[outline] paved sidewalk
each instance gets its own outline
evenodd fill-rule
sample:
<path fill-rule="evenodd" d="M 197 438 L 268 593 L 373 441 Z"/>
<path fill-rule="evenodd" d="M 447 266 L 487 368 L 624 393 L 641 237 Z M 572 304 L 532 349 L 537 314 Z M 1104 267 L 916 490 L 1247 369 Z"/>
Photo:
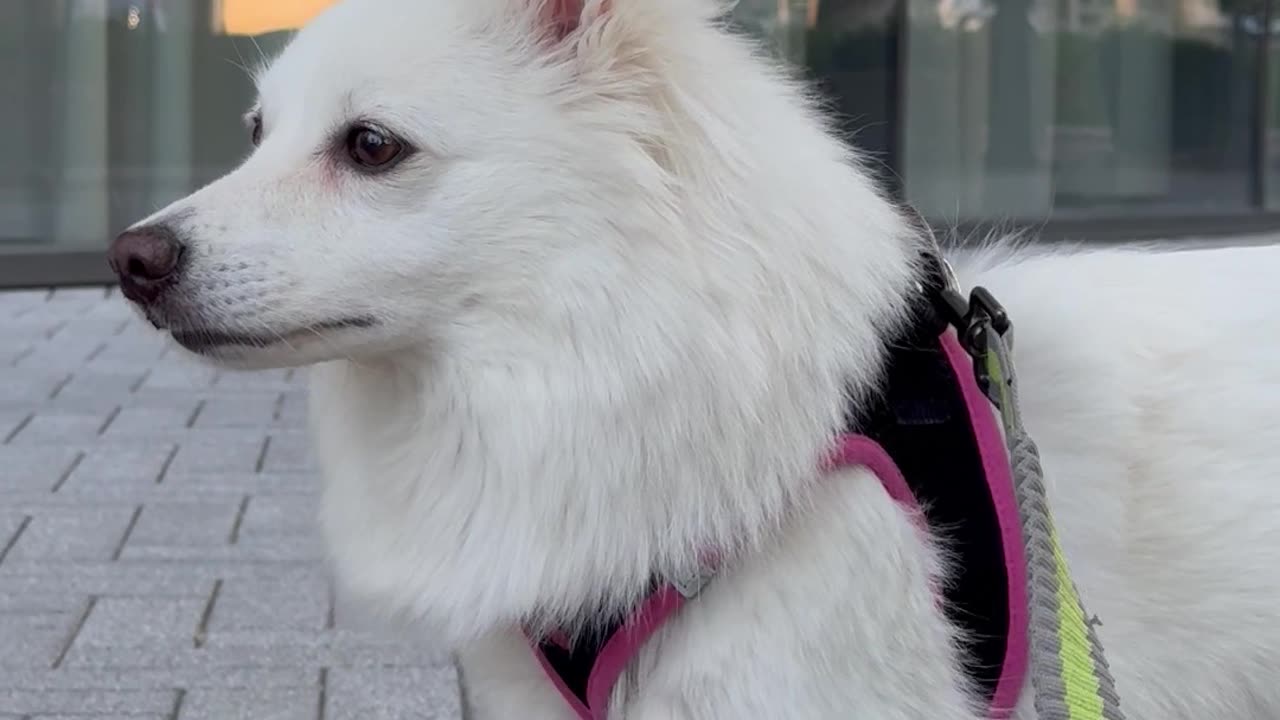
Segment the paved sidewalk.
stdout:
<path fill-rule="evenodd" d="M 122 300 L 101 289 L 0 293 L 0 720 L 410 720 L 445 720 L 459 717 L 456 674 L 446 658 L 428 647 L 393 642 L 332 601 L 314 519 L 318 487 L 302 429 L 305 397 L 294 372 L 215 373 L 169 352 L 160 336 L 132 317 Z"/>

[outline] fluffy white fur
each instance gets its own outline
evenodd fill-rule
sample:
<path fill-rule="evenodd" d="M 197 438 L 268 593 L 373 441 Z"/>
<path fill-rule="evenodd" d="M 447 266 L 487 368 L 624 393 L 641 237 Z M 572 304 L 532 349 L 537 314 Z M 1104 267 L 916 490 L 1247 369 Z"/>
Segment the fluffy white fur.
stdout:
<path fill-rule="evenodd" d="M 651 574 L 688 571 L 700 547 L 728 549 L 731 567 L 642 650 L 616 689 L 611 718 L 963 720 L 978 718 L 956 658 L 962 641 L 940 613 L 929 587 L 944 569 L 945 537 L 926 537 L 865 471 L 820 476 L 816 462 L 841 425 L 846 383 L 865 388 L 876 383 L 885 332 L 902 316 L 918 239 L 825 125 L 799 88 L 722 26 L 710 0 L 367 0 L 347 0 L 309 25 L 259 79 L 264 142 L 240 168 L 152 217 L 175 226 L 190 245 L 183 276 L 157 318 L 172 329 L 268 333 L 281 342 L 204 350 L 205 359 L 240 368 L 311 364 L 314 439 L 325 469 L 324 525 L 343 587 L 379 609 L 458 649 L 475 720 L 570 718 L 515 630 L 519 624 L 573 626 L 595 609 L 634 602 Z M 1280 551 L 1280 306 L 1273 293 L 1280 253 L 1270 248 L 1170 254 L 1124 251 L 956 258 L 963 282 L 990 286 L 1013 312 L 1026 421 L 1041 446 L 1067 554 L 1107 649 L 1131 720 L 1280 718 Z M 356 119 L 376 122 L 407 139 L 418 152 L 387 174 L 356 173 L 329 146 Z M 375 327 L 295 331 L 352 314 L 377 319 Z M 1025 695 L 1017 719 L 1034 717 Z"/>

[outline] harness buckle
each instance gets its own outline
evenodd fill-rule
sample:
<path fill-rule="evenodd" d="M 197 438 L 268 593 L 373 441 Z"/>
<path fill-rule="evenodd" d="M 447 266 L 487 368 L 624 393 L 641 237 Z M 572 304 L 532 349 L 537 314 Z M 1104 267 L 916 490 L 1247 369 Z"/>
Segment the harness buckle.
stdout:
<path fill-rule="evenodd" d="M 970 353 L 980 348 L 984 353 L 986 349 L 985 338 L 979 338 L 976 334 L 992 330 L 1003 338 L 1009 335 L 1012 328 L 1011 322 L 1005 309 L 985 287 L 975 286 L 970 295 L 967 333 L 971 341 Z"/>
<path fill-rule="evenodd" d="M 694 599 L 702 590 L 717 575 L 717 569 L 713 563 L 706 563 L 693 572 L 683 577 L 671 578 L 668 582 L 679 594 L 687 600 Z"/>
<path fill-rule="evenodd" d="M 990 334 L 994 333 L 1005 340 L 1008 346 L 1012 347 L 1012 324 L 1005 309 L 988 289 L 981 286 L 974 286 L 967 300 L 956 285 L 946 281 L 947 269 L 942 270 L 944 282 L 934 289 L 935 305 L 943 320 L 957 331 L 959 345 L 973 358 L 975 379 L 982 392 L 998 404 L 997 395 L 992 392 L 990 370 L 987 364 Z"/>
<path fill-rule="evenodd" d="M 987 350 L 985 333 L 992 330 L 1003 338 L 1011 333 L 1012 324 L 1005 309 L 985 287 L 975 286 L 967 300 L 956 288 L 941 288 L 936 297 L 938 308 L 946 322 L 957 330 L 961 344 L 968 353 L 975 358 L 980 358 Z"/>

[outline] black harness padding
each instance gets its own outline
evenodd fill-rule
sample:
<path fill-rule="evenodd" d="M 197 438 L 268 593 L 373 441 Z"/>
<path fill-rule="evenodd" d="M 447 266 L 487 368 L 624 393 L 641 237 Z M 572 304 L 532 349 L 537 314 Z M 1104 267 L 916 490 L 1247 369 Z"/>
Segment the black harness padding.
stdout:
<path fill-rule="evenodd" d="M 558 675 L 575 697 L 585 704 L 588 679 L 599 655 L 608 641 L 623 625 L 625 618 L 620 618 L 602 627 L 601 631 L 593 631 L 576 642 L 572 650 L 567 650 L 552 642 L 544 641 L 540 643 L 539 647 L 547 662 Z"/>
<path fill-rule="evenodd" d="M 947 616 L 962 633 L 967 651 L 965 667 L 988 705 L 992 700 L 1002 671 L 1008 633 L 1008 580 L 997 514 L 959 382 L 950 365 L 939 339 L 947 324 L 928 302 L 922 302 L 915 322 L 890 345 L 882 391 L 849 412 L 849 429 L 878 442 L 896 463 L 926 517 L 931 532 L 942 539 L 954 563 L 942 588 Z M 586 703 L 586 684 L 601 650 L 627 618 L 621 617 L 587 633 L 570 651 L 548 641 L 539 645 L 546 659 L 573 694 Z"/>
<path fill-rule="evenodd" d="M 965 669 L 976 684 L 985 706 L 993 700 L 1003 668 L 1009 631 L 1008 578 L 997 511 L 960 384 L 941 345 L 940 336 L 946 324 L 927 304 L 909 330 L 890 346 L 882 393 L 850 416 L 850 429 L 878 442 L 893 459 L 925 515 L 931 533 L 941 540 L 953 563 L 941 588 L 948 619 L 962 632 Z"/>

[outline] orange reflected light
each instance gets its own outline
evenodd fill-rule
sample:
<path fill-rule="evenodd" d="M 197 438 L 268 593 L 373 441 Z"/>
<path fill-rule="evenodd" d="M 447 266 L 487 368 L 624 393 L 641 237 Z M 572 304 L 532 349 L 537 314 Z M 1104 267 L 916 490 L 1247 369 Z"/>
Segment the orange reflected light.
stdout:
<path fill-rule="evenodd" d="M 214 0 L 213 7 L 214 31 L 231 35 L 253 35 L 300 28 L 337 0 Z"/>

